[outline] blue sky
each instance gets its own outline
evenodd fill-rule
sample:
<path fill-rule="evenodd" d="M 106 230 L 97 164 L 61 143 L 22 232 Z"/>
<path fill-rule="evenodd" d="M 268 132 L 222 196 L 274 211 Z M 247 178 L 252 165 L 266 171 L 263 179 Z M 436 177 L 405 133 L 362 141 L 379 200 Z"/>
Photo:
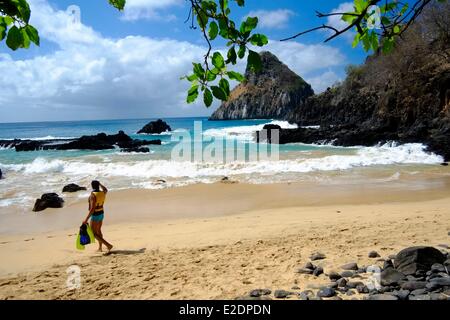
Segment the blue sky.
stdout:
<path fill-rule="evenodd" d="M 40 30 L 41 46 L 15 52 L 9 51 L 3 42 L 0 47 L 0 83 L 3 93 L 0 97 L 0 109 L 2 113 L 2 122 L 72 120 L 190 116 L 208 116 L 217 106 L 207 109 L 201 104 L 185 105 L 185 94 L 188 84 L 178 79 L 190 70 L 192 61 L 200 61 L 205 50 L 205 44 L 198 30 L 191 30 L 185 20 L 188 13 L 188 3 L 184 0 L 129 0 L 125 12 L 119 12 L 109 5 L 107 0 L 29 0 L 32 10 L 32 23 Z M 232 15 L 236 21 L 241 21 L 247 14 L 260 16 L 259 32 L 267 34 L 271 42 L 267 49 L 273 52 L 292 69 L 311 83 L 316 92 L 320 92 L 343 78 L 345 66 L 351 63 L 358 64 L 364 61 L 366 54 L 361 48 L 351 49 L 351 36 L 345 36 L 326 44 L 322 43 L 328 33 L 319 31 L 288 42 L 278 42 L 283 38 L 325 22 L 315 16 L 315 10 L 329 12 L 350 7 L 350 2 L 323 0 L 310 1 L 290 0 L 247 0 L 245 8 L 235 8 Z M 81 11 L 81 23 L 75 26 L 70 23 L 73 19 L 67 9 L 70 5 L 77 5 Z M 215 44 L 217 49 L 223 49 L 223 43 L 219 41 Z M 241 72 L 246 65 L 242 63 L 236 68 Z"/>

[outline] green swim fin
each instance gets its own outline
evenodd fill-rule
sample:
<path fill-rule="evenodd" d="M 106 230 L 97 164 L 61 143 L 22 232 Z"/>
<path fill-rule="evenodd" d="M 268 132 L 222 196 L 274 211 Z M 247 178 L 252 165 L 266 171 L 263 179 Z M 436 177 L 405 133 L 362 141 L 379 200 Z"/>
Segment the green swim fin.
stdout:
<path fill-rule="evenodd" d="M 81 240 L 81 236 L 79 233 L 76 240 L 76 248 L 79 250 L 84 250 L 85 248 L 85 246 L 81 244 L 80 238 Z"/>
<path fill-rule="evenodd" d="M 93 243 L 95 243 L 95 237 L 93 232 L 90 226 L 88 224 L 87 228 L 87 232 L 89 236 L 90 240 L 91 245 Z"/>

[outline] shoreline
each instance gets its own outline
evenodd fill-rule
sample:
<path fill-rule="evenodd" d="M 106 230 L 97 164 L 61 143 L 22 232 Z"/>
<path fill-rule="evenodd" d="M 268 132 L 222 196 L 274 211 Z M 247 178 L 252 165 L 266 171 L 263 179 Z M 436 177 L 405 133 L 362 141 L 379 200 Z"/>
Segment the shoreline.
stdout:
<path fill-rule="evenodd" d="M 79 225 L 85 214 L 85 201 L 77 201 L 62 209 L 51 210 L 35 215 L 32 223 L 35 231 L 0 235 L 0 254 L 4 258 L 0 270 L 0 298 L 65 299 L 233 299 L 253 289 L 264 288 L 289 290 L 297 286 L 304 290 L 311 284 L 327 281 L 325 277 L 314 279 L 309 276 L 296 274 L 295 270 L 308 261 L 309 255 L 320 250 L 328 257 L 319 264 L 328 271 L 351 261 L 374 263 L 367 256 L 368 251 L 377 250 L 384 258 L 407 246 L 448 244 L 450 227 L 450 184 L 447 178 L 433 180 L 431 184 L 395 184 L 340 186 L 293 184 L 262 185 L 230 184 L 197 185 L 173 189 L 112 192 L 108 200 L 108 214 L 103 230 L 106 239 L 115 245 L 114 254 L 107 256 L 95 253 L 96 245 L 87 246 L 85 251 L 75 250 L 75 237 Z M 72 292 L 65 289 L 66 268 L 74 264 L 79 265 L 84 275 L 83 290 Z"/>

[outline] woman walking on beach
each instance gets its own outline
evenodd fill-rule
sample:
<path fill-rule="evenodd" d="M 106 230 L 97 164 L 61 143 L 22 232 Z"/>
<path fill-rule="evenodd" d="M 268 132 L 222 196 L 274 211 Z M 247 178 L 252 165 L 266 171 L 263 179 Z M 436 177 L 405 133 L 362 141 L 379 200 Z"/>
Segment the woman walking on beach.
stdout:
<path fill-rule="evenodd" d="M 95 237 L 99 243 L 99 247 L 98 251 L 102 253 L 102 245 L 105 244 L 109 253 L 113 246 L 104 239 L 101 229 L 104 217 L 104 211 L 103 207 L 108 189 L 98 181 L 94 180 L 91 184 L 93 190 L 89 198 L 89 212 L 87 217 L 82 224 L 87 224 L 90 217 L 91 219 L 91 227 Z"/>

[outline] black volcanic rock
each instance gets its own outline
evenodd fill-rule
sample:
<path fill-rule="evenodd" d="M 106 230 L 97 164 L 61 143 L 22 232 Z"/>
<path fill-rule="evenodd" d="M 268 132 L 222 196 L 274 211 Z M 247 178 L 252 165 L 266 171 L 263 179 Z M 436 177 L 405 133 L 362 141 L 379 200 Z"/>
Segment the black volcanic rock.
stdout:
<path fill-rule="evenodd" d="M 140 134 L 159 134 L 168 131 L 172 131 L 171 127 L 164 121 L 160 119 L 156 120 L 158 121 L 153 121 L 144 126 L 144 127 L 136 133 Z"/>
<path fill-rule="evenodd" d="M 161 145 L 161 140 L 143 140 L 133 139 L 122 131 L 120 131 L 116 134 L 112 135 L 108 135 L 104 133 L 100 133 L 96 135 L 89 136 L 85 136 L 75 139 L 53 139 L 36 141 L 32 140 L 20 140 L 8 141 L 8 147 L 15 147 L 16 152 L 25 151 L 50 150 L 106 150 L 115 149 L 116 146 L 122 149 L 138 149 L 143 146 L 152 145 Z M 4 141 L 0 141 L 0 146 L 7 143 Z"/>
<path fill-rule="evenodd" d="M 1 180 L 3 176 L 1 175 L 3 174 L 1 168 L 0 171 L 0 178 Z"/>
<path fill-rule="evenodd" d="M 417 272 L 422 271 L 427 271 L 431 269 L 432 265 L 437 263 L 441 264 L 445 261 L 445 257 L 438 249 L 431 247 L 417 246 L 419 247 L 412 247 L 404 249 L 397 254 L 395 261 L 395 265 L 396 269 L 406 275 L 411 275 Z"/>
<path fill-rule="evenodd" d="M 64 203 L 64 200 L 57 195 L 59 194 L 53 193 L 46 193 L 48 194 L 43 194 L 40 199 L 37 199 L 34 206 L 33 211 L 36 212 L 42 211 L 48 208 L 62 208 Z"/>
<path fill-rule="evenodd" d="M 132 148 L 126 148 L 121 150 L 121 152 L 126 152 L 131 153 L 129 152 L 144 153 L 149 153 L 150 151 L 151 150 L 147 147 L 136 147 Z"/>
<path fill-rule="evenodd" d="M 293 129 L 281 129 L 280 134 L 280 143 L 317 143 L 326 142 L 341 146 L 361 145 L 370 146 L 394 140 L 400 143 L 422 143 L 428 146 L 427 150 L 443 156 L 445 162 L 450 161 L 450 66 L 447 59 L 441 58 L 450 56 L 450 42 L 429 25 L 434 20 L 432 14 L 428 18 L 416 22 L 404 35 L 404 39 L 396 44 L 395 49 L 389 54 L 376 53 L 369 57 L 363 65 L 348 67 L 347 78 L 341 83 L 329 88 L 321 94 L 310 96 L 286 113 L 286 109 L 273 117 L 303 126 L 320 126 L 319 130 Z M 221 108 L 222 118 L 230 118 L 236 108 L 234 101 L 243 102 L 248 95 L 244 85 L 229 104 L 230 109 Z M 265 116 L 264 110 L 258 110 L 257 119 Z M 450 3 L 440 4 L 449 10 Z M 450 24 L 450 16 L 445 18 L 445 23 Z M 424 10 L 423 17 L 430 13 Z M 242 103 L 242 109 L 246 109 L 246 104 Z M 424 30 L 430 31 L 424 35 Z"/>
<path fill-rule="evenodd" d="M 84 191 L 88 189 L 86 187 L 82 187 L 76 184 L 72 183 L 63 187 L 62 193 L 72 193 L 80 191 Z"/>
<path fill-rule="evenodd" d="M 231 93 L 229 100 L 221 105 L 219 109 L 213 113 L 210 119 L 215 120 L 256 119 L 262 119 L 283 118 L 295 108 L 301 106 L 309 96 L 314 94 L 312 87 L 279 60 L 276 56 L 269 52 L 261 52 L 262 69 L 255 73 L 247 68 L 245 76 L 246 81 L 238 85 Z"/>

